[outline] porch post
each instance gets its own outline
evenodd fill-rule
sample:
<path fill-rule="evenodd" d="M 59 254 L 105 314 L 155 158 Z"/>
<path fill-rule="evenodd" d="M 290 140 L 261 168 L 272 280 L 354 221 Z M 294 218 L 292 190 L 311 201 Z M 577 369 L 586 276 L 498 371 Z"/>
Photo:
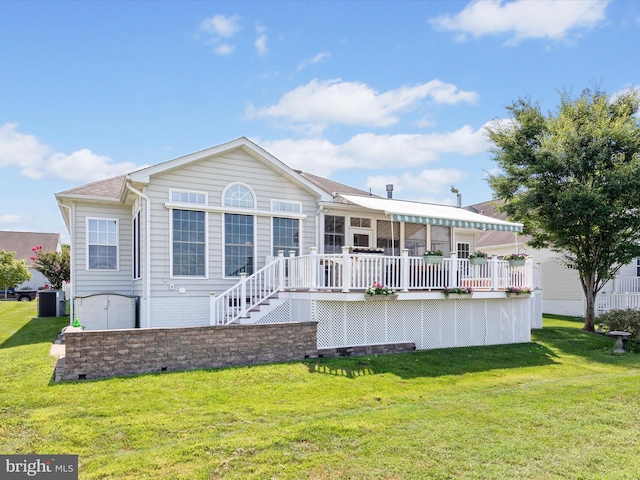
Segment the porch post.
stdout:
<path fill-rule="evenodd" d="M 498 284 L 498 258 L 495 254 L 491 256 L 490 264 L 491 266 L 490 273 L 491 271 L 491 290 L 493 291 L 498 290 L 499 285 Z"/>
<path fill-rule="evenodd" d="M 350 292 L 350 283 L 351 269 L 349 253 L 349 246 L 342 246 L 342 258 L 343 262 L 342 275 L 342 292 L 346 293 Z"/>
<path fill-rule="evenodd" d="M 317 247 L 310 247 L 310 282 L 309 291 L 317 291 L 317 276 L 318 266 Z"/>
<path fill-rule="evenodd" d="M 523 287 L 527 287 L 533 289 L 533 262 L 531 258 L 527 258 L 525 262 L 525 278 L 523 283 L 524 283 Z"/>
<path fill-rule="evenodd" d="M 210 325 L 217 325 L 218 323 L 217 319 L 216 302 L 216 293 L 214 292 L 210 292 Z"/>
<path fill-rule="evenodd" d="M 408 292 L 409 280 L 409 274 L 410 276 L 409 267 L 409 249 L 403 248 L 401 254 L 401 288 L 403 292 Z"/>
<path fill-rule="evenodd" d="M 450 283 L 449 287 L 453 288 L 457 288 L 459 286 L 458 271 L 457 252 L 450 252 L 450 276 L 449 283 Z"/>
<path fill-rule="evenodd" d="M 285 280 L 284 278 L 285 274 L 284 255 L 284 251 L 279 249 L 277 253 L 278 255 L 278 291 L 284 291 Z"/>
<path fill-rule="evenodd" d="M 247 317 L 247 311 L 246 294 L 247 290 L 246 288 L 247 280 L 247 275 L 245 271 L 240 274 L 240 282 L 241 286 L 240 290 L 241 310 L 240 317 Z"/>

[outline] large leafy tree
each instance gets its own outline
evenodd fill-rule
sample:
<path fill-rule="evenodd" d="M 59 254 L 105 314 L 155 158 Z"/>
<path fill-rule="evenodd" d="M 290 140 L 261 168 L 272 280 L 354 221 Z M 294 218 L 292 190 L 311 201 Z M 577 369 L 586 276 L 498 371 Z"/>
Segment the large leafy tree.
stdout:
<path fill-rule="evenodd" d="M 533 235 L 531 246 L 538 248 L 547 247 L 559 253 L 566 267 L 577 270 L 586 300 L 584 330 L 593 330 L 596 296 L 606 282 L 613 278 L 621 267 L 640 255 L 640 123 L 637 115 L 640 97 L 636 89 L 611 97 L 598 89 L 583 91 L 577 99 L 565 92 L 561 94 L 561 102 L 554 113 L 543 114 L 538 104 L 527 98 L 519 99 L 507 108 L 512 117 L 509 121 L 495 122 L 486 130 L 493 145 L 491 152 L 501 171 L 488 179 L 496 197 L 504 201 L 503 207 L 509 217 L 524 224 L 525 232 Z"/>
<path fill-rule="evenodd" d="M 14 287 L 30 279 L 31 275 L 24 260 L 16 260 L 15 258 L 16 252 L 9 252 L 4 250 L 0 250 L 0 288 L 4 290 L 4 298 L 7 299 L 7 291 L 9 287 Z"/>

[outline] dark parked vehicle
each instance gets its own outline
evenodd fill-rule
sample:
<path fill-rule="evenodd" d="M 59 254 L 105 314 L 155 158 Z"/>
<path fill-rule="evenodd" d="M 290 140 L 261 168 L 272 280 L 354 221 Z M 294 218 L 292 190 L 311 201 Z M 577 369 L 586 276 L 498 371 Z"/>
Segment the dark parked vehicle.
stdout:
<path fill-rule="evenodd" d="M 31 301 L 37 298 L 38 290 L 17 290 L 11 286 L 6 293 L 6 299 L 8 300 L 27 301 Z M 5 290 L 0 290 L 0 300 L 5 300 Z"/>

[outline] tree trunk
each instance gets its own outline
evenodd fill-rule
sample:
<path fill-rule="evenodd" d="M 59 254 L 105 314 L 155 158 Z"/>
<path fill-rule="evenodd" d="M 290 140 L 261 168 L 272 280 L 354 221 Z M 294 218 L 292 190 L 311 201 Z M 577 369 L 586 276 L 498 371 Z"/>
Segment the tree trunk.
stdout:
<path fill-rule="evenodd" d="M 582 274 L 581 278 L 581 282 L 586 301 L 585 322 L 581 330 L 588 331 L 594 331 L 595 315 L 595 302 L 597 293 L 595 290 L 595 285 L 596 275 L 592 272 Z"/>

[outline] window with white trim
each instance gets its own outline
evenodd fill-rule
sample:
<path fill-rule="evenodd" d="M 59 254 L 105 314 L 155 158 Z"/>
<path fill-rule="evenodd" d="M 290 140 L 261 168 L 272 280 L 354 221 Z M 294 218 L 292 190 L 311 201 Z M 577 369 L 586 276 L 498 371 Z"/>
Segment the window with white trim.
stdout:
<path fill-rule="evenodd" d="M 300 203 L 272 200 L 271 204 L 272 208 L 272 212 L 273 211 L 292 213 L 301 213 L 301 205 Z"/>
<path fill-rule="evenodd" d="M 466 242 L 461 242 L 457 243 L 457 257 L 460 259 L 468 259 L 470 254 L 470 244 Z"/>
<path fill-rule="evenodd" d="M 88 237 L 87 246 L 88 250 L 87 255 L 87 268 L 90 270 L 118 270 L 118 220 L 114 219 L 105 219 L 89 218 L 87 221 L 87 229 Z"/>
<path fill-rule="evenodd" d="M 238 277 L 242 272 L 251 275 L 254 271 L 254 247 L 255 243 L 254 236 L 254 215 L 246 215 L 226 213 L 224 216 L 225 220 L 225 277 Z"/>
<path fill-rule="evenodd" d="M 132 222 L 133 244 L 132 254 L 133 256 L 132 260 L 133 266 L 133 279 L 137 279 L 141 278 L 141 212 L 139 209 L 135 214 Z"/>
<path fill-rule="evenodd" d="M 172 212 L 172 276 L 202 277 L 206 276 L 206 217 L 204 211 L 198 211 L 174 209 Z"/>
<path fill-rule="evenodd" d="M 273 220 L 273 254 L 276 255 L 279 250 L 284 251 L 285 256 L 288 256 L 290 251 L 295 251 L 295 256 L 299 256 L 299 249 L 300 223 L 299 219 L 274 217 Z"/>
<path fill-rule="evenodd" d="M 228 186 L 224 193 L 224 205 L 226 206 L 248 208 L 254 208 L 255 202 L 253 192 L 245 186 L 241 184 L 233 184 Z"/>
<path fill-rule="evenodd" d="M 177 203 L 186 203 L 195 204 L 206 205 L 207 201 L 207 194 L 202 192 L 187 191 L 171 190 L 170 195 L 171 201 Z"/>

